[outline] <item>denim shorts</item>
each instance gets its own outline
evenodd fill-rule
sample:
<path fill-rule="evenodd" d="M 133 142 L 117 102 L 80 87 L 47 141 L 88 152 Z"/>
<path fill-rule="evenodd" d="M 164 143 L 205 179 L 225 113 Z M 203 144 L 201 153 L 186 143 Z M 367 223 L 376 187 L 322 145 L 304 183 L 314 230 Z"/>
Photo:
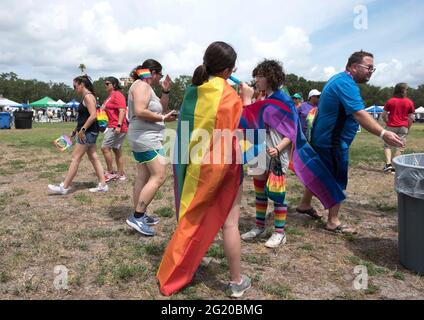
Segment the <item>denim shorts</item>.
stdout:
<path fill-rule="evenodd" d="M 93 132 L 86 132 L 85 135 L 85 141 L 81 141 L 81 140 L 77 135 L 77 143 L 83 145 L 91 145 L 96 144 L 96 143 L 98 136 L 99 133 Z"/>

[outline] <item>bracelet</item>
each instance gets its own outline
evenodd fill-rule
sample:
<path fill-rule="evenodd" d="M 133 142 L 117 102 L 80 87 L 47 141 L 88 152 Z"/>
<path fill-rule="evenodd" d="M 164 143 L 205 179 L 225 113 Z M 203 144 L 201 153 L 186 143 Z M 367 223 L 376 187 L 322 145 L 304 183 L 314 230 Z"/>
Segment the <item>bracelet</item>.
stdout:
<path fill-rule="evenodd" d="M 162 115 L 162 122 L 165 122 L 165 117 L 166 116 Z"/>
<path fill-rule="evenodd" d="M 87 130 L 83 127 L 82 129 L 81 127 L 81 131 L 84 132 Z"/>
<path fill-rule="evenodd" d="M 380 138 L 383 139 L 384 135 L 387 131 L 384 129 L 383 129 L 380 135 Z"/>
<path fill-rule="evenodd" d="M 170 90 L 168 91 L 162 91 L 163 94 L 170 94 Z"/>

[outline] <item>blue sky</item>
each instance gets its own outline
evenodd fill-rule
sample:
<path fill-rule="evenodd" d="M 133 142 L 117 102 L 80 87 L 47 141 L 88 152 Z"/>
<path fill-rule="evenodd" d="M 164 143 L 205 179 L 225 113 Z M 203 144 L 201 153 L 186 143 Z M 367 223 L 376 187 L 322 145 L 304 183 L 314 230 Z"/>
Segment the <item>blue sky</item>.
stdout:
<path fill-rule="evenodd" d="M 391 86 L 398 82 L 407 82 L 414 87 L 424 82 L 424 44 L 423 40 L 424 20 L 421 16 L 424 11 L 424 1 L 418 0 L 401 1 L 385 0 L 323 0 L 319 2 L 307 0 L 289 1 L 264 0 L 257 2 L 234 0 L 159 0 L 153 1 L 135 0 L 105 1 L 89 0 L 85 1 L 45 0 L 41 7 L 38 1 L 24 0 L 16 1 L 0 0 L 0 72 L 14 71 L 21 77 L 65 82 L 69 84 L 79 72 L 77 67 L 81 63 L 86 64 L 90 75 L 94 78 L 102 76 L 126 76 L 132 68 L 149 58 L 155 58 L 163 64 L 165 72 L 174 77 L 184 74 L 191 74 L 196 66 L 202 63 L 203 53 L 209 43 L 218 39 L 231 43 L 238 53 L 238 76 L 244 80 L 250 80 L 251 71 L 259 61 L 265 58 L 276 58 L 283 62 L 286 72 L 296 74 L 312 80 L 326 80 L 333 74 L 344 69 L 348 56 L 356 50 L 362 49 L 374 53 L 377 70 L 370 83 L 381 86 Z M 366 29 L 356 29 L 354 23 L 361 17 L 355 9 L 366 8 L 368 25 Z"/>

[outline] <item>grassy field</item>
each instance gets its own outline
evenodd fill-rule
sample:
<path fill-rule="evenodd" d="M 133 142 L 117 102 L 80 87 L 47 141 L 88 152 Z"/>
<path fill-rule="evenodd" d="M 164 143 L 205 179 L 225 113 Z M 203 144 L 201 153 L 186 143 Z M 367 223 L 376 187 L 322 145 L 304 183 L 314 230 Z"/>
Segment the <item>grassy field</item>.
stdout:
<path fill-rule="evenodd" d="M 164 297 L 160 294 L 155 276 L 163 251 L 175 228 L 172 175 L 169 169 L 169 177 L 150 207 L 150 212 L 161 217 L 161 223 L 156 227 L 157 235 L 153 238 L 142 237 L 125 225 L 125 220 L 132 210 L 132 187 L 134 180 L 134 163 L 127 142 L 124 147 L 128 181 L 124 183 L 114 182 L 110 184 L 111 190 L 108 194 L 89 194 L 88 188 L 96 185 L 96 177 L 89 161 L 85 158 L 73 185 L 73 193 L 63 197 L 48 195 L 47 184 L 62 182 L 70 161 L 70 152 L 60 153 L 53 146 L 52 141 L 61 135 L 71 133 L 73 124 L 35 124 L 32 130 L 0 130 L 0 299 L 226 299 L 224 291 L 229 274 L 220 234 L 207 253 L 207 263 L 203 266 L 191 285 L 171 298 Z M 253 288 L 245 295 L 244 299 L 424 299 L 424 278 L 401 267 L 399 262 L 397 240 L 397 199 L 393 184 L 393 175 L 381 173 L 384 159 L 381 140 L 365 132 L 360 132 L 351 149 L 350 181 L 347 200 L 342 209 L 343 221 L 358 227 L 360 234 L 355 236 L 336 236 L 323 231 L 323 222 L 317 222 L 296 213 L 294 209 L 302 194 L 302 186 L 291 173 L 288 179 L 288 194 L 289 208 L 287 233 L 288 244 L 273 251 L 264 247 L 265 239 L 242 244 L 242 265 L 245 273 L 253 279 Z M 240 232 L 248 231 L 254 222 L 254 194 L 251 177 L 245 177 Z M 407 153 L 424 152 L 424 125 L 415 125 L 409 137 Z M 369 278 L 367 289 L 357 290 L 352 286 L 355 278 L 354 268 L 359 265 L 367 266 Z M 55 266 L 65 266 L 69 271 L 68 288 L 58 290 L 55 285 Z M 270 211 L 268 234 L 272 233 L 272 215 Z"/>

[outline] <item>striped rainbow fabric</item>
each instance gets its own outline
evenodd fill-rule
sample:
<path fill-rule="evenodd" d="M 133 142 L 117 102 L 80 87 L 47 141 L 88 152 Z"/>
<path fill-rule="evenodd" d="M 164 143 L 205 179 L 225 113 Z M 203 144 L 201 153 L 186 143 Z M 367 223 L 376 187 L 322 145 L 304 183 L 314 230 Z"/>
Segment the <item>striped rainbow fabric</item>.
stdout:
<path fill-rule="evenodd" d="M 96 116 L 98 125 L 101 131 L 103 131 L 107 128 L 108 124 L 108 118 L 107 114 L 105 110 L 101 108 L 98 108 L 96 111 Z"/>
<path fill-rule="evenodd" d="M 141 80 L 146 79 L 152 78 L 152 77 L 151 73 L 149 69 L 138 69 L 137 68 L 136 73 Z"/>
<path fill-rule="evenodd" d="M 305 135 L 307 140 L 310 141 L 313 124 L 317 113 L 318 109 L 317 107 L 313 107 L 309 112 L 306 117 L 306 122 L 307 130 Z"/>
<path fill-rule="evenodd" d="M 199 134 L 196 129 L 205 129 L 210 137 L 201 139 L 204 152 L 198 153 L 199 159 L 208 159 L 212 154 L 215 158 L 217 153 L 213 146 L 217 145 L 219 138 L 213 136 L 214 129 L 224 129 L 237 130 L 241 114 L 242 104 L 240 99 L 232 87 L 222 78 L 216 77 L 201 86 L 191 86 L 187 89 L 180 115 L 175 148 L 174 175 L 176 208 L 178 223 L 178 227 L 167 247 L 157 274 L 161 292 L 168 296 L 178 291 L 191 282 L 194 274 L 208 249 L 226 220 L 237 195 L 241 180 L 241 165 L 234 160 L 230 164 L 226 164 L 222 161 L 218 164 L 209 164 L 199 161 L 188 160 L 188 155 L 199 147 Z M 230 149 L 232 158 L 237 152 L 238 146 L 237 141 L 232 139 Z M 224 154 L 224 150 L 217 151 L 222 158 Z"/>
<path fill-rule="evenodd" d="M 267 99 L 255 103 L 244 108 L 240 124 L 240 128 L 245 129 L 265 129 L 266 124 L 278 131 L 282 135 L 288 138 L 292 141 L 293 145 L 291 158 L 294 171 L 301 181 L 322 203 L 326 209 L 327 209 L 341 202 L 345 199 L 344 193 L 319 157 L 307 141 L 301 129 L 300 121 L 297 114 L 294 104 L 290 97 L 280 90 L 276 92 Z"/>

